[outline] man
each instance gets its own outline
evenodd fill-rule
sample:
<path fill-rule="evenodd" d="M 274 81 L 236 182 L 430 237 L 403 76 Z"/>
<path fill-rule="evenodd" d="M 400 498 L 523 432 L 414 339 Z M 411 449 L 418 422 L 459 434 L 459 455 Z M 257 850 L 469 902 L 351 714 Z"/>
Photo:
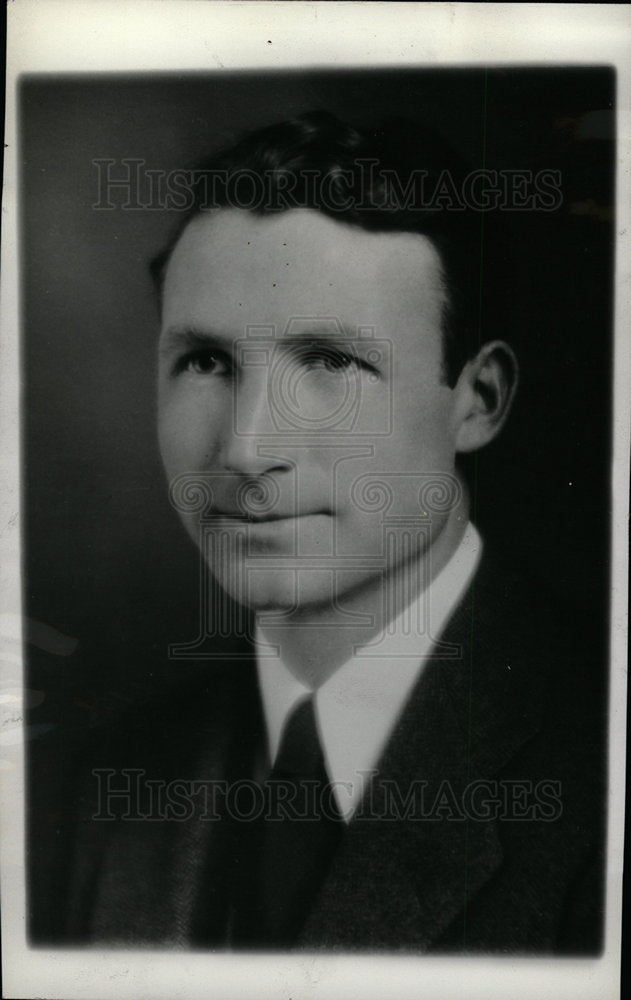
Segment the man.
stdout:
<path fill-rule="evenodd" d="M 480 216 L 461 202 L 463 168 L 435 139 L 398 122 L 365 134 L 321 113 L 260 131 L 203 165 L 190 210 L 155 266 L 163 306 L 159 350 L 159 437 L 172 499 L 203 556 L 213 598 L 205 677 L 172 687 L 139 718 L 133 714 L 82 760 L 68 781 L 76 817 L 63 861 L 55 869 L 64 920 L 34 936 L 65 941 L 183 944 L 208 948 L 538 951 L 595 953 L 600 945 L 602 860 L 601 716 L 594 671 L 568 650 L 563 622 L 555 650 L 551 627 L 532 606 L 512 567 L 494 564 L 470 519 L 471 495 L 459 464 L 497 436 L 508 414 L 518 378 L 514 350 L 495 333 L 503 299 L 495 283 L 487 304 L 487 269 L 497 262 L 481 240 Z M 219 639 L 237 632 L 232 647 Z"/>

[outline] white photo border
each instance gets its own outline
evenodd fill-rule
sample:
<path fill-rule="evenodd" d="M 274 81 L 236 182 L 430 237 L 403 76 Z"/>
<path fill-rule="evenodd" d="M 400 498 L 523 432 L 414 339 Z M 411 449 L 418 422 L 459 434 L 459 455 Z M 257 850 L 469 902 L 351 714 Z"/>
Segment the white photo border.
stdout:
<path fill-rule="evenodd" d="M 626 332 L 630 328 L 631 212 L 631 9 L 628 5 L 564 4 L 225 2 L 174 0 L 19 0 L 8 4 L 8 53 L 2 251 L 2 372 L 0 426 L 4 486 L 2 490 L 2 644 L 5 676 L 0 693 L 2 806 L 1 847 L 3 970 L 5 995 L 17 998 L 191 998 L 337 998 L 481 998 L 499 997 L 586 1000 L 618 996 L 623 851 L 626 712 L 627 525 L 629 466 L 630 354 Z M 234 956 L 152 950 L 49 950 L 28 948 L 25 935 L 23 757 L 20 728 L 19 677 L 21 603 L 19 489 L 19 236 L 17 198 L 17 88 L 21 73 L 141 73 L 251 69 L 376 67 L 541 66 L 549 64 L 615 66 L 618 80 L 617 123 L 618 128 L 614 410 L 611 680 L 610 699 L 610 775 L 606 951 L 600 959 L 333 956 L 327 955 Z"/>

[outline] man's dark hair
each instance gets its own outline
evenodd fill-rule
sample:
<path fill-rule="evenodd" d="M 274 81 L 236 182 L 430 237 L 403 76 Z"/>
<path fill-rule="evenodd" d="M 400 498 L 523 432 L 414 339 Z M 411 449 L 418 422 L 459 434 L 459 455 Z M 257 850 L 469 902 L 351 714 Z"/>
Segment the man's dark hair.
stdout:
<path fill-rule="evenodd" d="M 353 128 L 328 112 L 317 111 L 255 131 L 203 161 L 192 171 L 189 203 L 165 249 L 155 259 L 150 267 L 159 289 L 172 251 L 190 221 L 201 212 L 220 207 L 235 207 L 261 215 L 301 208 L 314 209 L 335 220 L 373 232 L 409 232 L 428 236 L 440 254 L 447 296 L 443 320 L 445 378 L 453 386 L 465 362 L 476 353 L 482 341 L 492 339 L 486 322 L 483 336 L 481 326 L 481 275 L 484 255 L 485 271 L 491 260 L 482 239 L 486 219 L 463 198 L 464 180 L 470 172 L 456 154 L 437 134 L 422 125 L 399 118 L 386 121 L 375 128 Z"/>

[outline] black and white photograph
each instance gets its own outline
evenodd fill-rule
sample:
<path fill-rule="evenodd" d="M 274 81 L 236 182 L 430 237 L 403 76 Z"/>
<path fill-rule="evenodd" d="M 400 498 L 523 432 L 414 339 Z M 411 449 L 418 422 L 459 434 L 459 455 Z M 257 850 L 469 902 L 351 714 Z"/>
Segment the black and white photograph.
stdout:
<path fill-rule="evenodd" d="M 22 70 L 15 78 L 16 332 L 19 397 L 19 578 L 22 675 L 9 655 L 3 704 L 22 704 L 22 915 L 5 940 L 5 959 L 19 934 L 34 969 L 46 957 L 54 987 L 11 968 L 12 996 L 58 996 L 68 960 L 67 997 L 111 996 L 100 984 L 139 960 L 118 996 L 330 996 L 361 996 L 491 996 L 509 971 L 526 997 L 549 974 L 551 997 L 614 996 L 619 966 L 624 796 L 624 612 L 626 537 L 617 530 L 628 497 L 628 359 L 620 355 L 619 216 L 621 71 L 613 58 L 484 59 L 316 60 L 224 65 L 210 33 L 208 65 L 99 67 Z M 260 47 L 275 48 L 274 14 L 305 22 L 311 5 L 333 29 L 341 8 L 393 8 L 407 25 L 434 4 L 171 4 L 159 9 L 219 9 L 223 20 L 251 13 Z M 320 962 L 330 981 L 277 978 L 281 967 L 304 970 Z M 17 877 L 14 840 L 3 860 L 3 904 Z M 477 993 L 439 979 L 473 967 Z M 14 774 L 17 730 L 5 725 L 8 781 Z M 183 966 L 199 971 L 199 989 L 177 980 Z M 15 653 L 17 615 L 7 607 L 8 639 Z M 177 985 L 155 989 L 159 969 Z"/>

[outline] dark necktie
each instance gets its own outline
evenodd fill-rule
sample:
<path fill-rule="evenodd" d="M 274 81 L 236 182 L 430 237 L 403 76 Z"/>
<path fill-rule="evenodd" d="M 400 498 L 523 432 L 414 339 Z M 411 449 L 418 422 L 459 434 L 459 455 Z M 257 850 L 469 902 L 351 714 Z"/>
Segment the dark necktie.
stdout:
<path fill-rule="evenodd" d="M 317 730 L 312 699 L 308 698 L 294 709 L 286 722 L 276 760 L 265 785 L 266 816 L 246 830 L 239 867 L 239 898 L 235 900 L 234 943 L 240 946 L 284 948 L 294 943 L 308 915 L 315 896 L 327 872 L 344 830 L 326 770 Z"/>

